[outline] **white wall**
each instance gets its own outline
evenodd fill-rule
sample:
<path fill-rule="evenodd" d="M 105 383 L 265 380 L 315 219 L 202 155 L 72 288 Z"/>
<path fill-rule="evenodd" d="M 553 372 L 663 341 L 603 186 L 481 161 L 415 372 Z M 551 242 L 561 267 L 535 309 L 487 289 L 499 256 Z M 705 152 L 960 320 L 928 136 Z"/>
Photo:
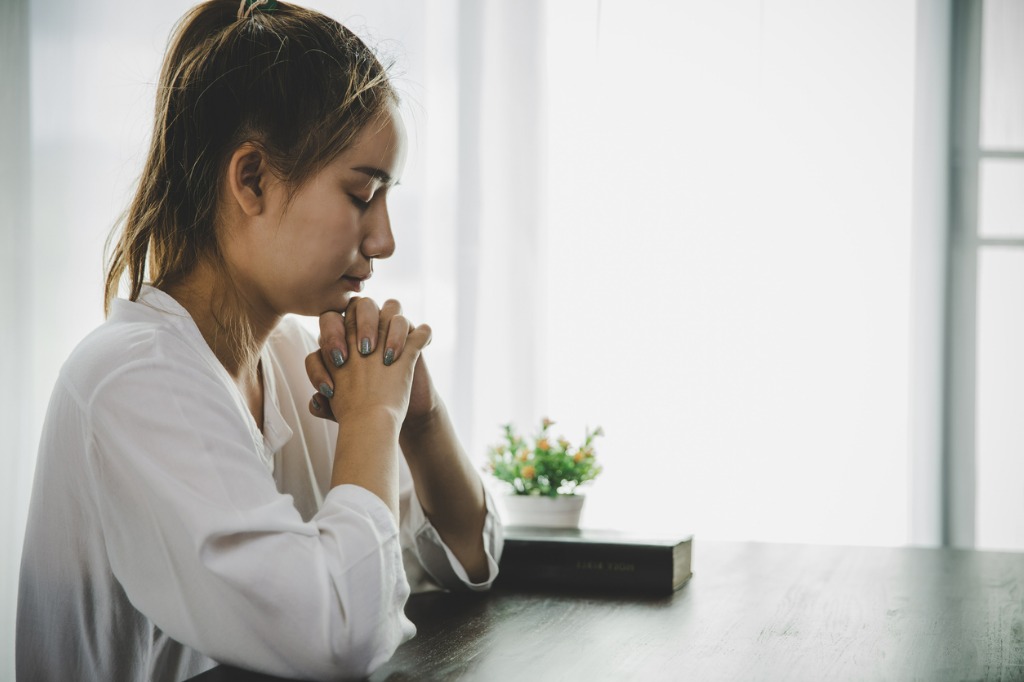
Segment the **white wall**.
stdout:
<path fill-rule="evenodd" d="M 27 168 L 29 158 L 28 129 L 28 4 L 26 0 L 12 0 L 0 4 L 0 79 L 3 95 L 0 99 L 0 321 L 0 433 L 4 434 L 4 444 L 0 460 L 2 471 L 0 475 L 0 679 L 13 679 L 13 640 L 18 569 L 28 491 L 31 479 L 32 458 L 25 455 L 34 447 L 26 423 L 31 412 L 31 376 L 28 369 L 31 347 L 22 326 L 31 308 L 23 290 L 27 272 L 24 256 L 29 244 L 29 218 Z"/>

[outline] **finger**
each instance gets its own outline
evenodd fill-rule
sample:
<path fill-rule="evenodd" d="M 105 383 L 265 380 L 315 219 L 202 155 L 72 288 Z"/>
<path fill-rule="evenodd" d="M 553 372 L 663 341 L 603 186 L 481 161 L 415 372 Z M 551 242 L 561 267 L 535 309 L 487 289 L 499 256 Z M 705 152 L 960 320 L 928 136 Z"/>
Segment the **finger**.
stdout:
<path fill-rule="evenodd" d="M 354 308 L 355 304 L 363 297 L 360 296 L 352 296 L 349 301 L 346 305 L 346 310 L 341 314 L 345 315 L 350 309 Z"/>
<path fill-rule="evenodd" d="M 348 358 L 349 353 L 345 330 L 345 320 L 339 312 L 329 311 L 320 315 L 319 321 L 320 327 L 320 335 L 319 342 L 323 363 L 327 367 L 340 368 Z"/>
<path fill-rule="evenodd" d="M 402 316 L 402 306 L 396 299 L 387 299 L 381 307 L 378 335 L 378 339 L 383 339 L 383 359 L 386 366 L 392 364 L 400 354 L 401 347 L 404 346 L 404 337 L 399 343 L 391 331 L 393 321 Z"/>
<path fill-rule="evenodd" d="M 424 347 L 430 343 L 432 336 L 432 331 L 428 324 L 422 324 L 413 328 L 406 339 L 406 353 L 413 351 L 417 357 Z"/>
<path fill-rule="evenodd" d="M 380 329 L 383 336 L 383 333 L 386 329 L 388 321 L 393 317 L 403 314 L 401 303 L 394 299 L 387 299 L 381 307 L 380 314 Z"/>
<path fill-rule="evenodd" d="M 311 414 L 315 416 L 333 421 L 337 421 L 333 414 L 329 399 L 323 398 L 325 397 L 318 393 L 313 395 L 309 403 L 308 408 Z"/>
<path fill-rule="evenodd" d="M 358 352 L 358 343 L 356 326 L 357 324 L 357 308 L 358 302 L 362 299 L 359 297 L 354 297 L 349 303 L 344 314 L 345 335 L 348 348 Z M 346 360 L 351 356 L 346 355 Z"/>
<path fill-rule="evenodd" d="M 401 357 L 402 352 L 406 345 L 407 339 L 413 328 L 408 319 L 403 316 L 399 315 L 391 318 L 386 334 L 384 345 L 383 362 L 388 367 Z"/>
<path fill-rule="evenodd" d="M 305 361 L 305 368 L 309 379 L 313 387 L 329 400 L 334 394 L 334 384 L 329 371 L 324 363 L 320 351 L 314 351 L 306 356 Z"/>
<path fill-rule="evenodd" d="M 374 301 L 368 298 L 361 298 L 356 305 L 356 331 L 358 342 L 358 350 L 361 355 L 369 355 L 376 349 L 377 345 L 379 329 L 380 311 Z"/>
<path fill-rule="evenodd" d="M 383 352 L 385 356 L 385 365 L 390 365 L 397 358 L 396 349 L 388 347 L 389 337 L 389 330 L 393 319 L 402 315 L 402 310 L 401 305 L 396 299 L 387 299 L 381 307 L 378 334 L 378 338 L 383 340 L 384 345 Z"/>

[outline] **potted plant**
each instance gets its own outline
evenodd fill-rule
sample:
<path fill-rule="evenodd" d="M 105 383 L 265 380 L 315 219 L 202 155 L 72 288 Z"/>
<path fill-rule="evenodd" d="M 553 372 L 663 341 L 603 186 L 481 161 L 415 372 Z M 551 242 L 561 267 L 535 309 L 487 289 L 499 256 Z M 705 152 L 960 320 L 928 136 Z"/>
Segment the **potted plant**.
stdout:
<path fill-rule="evenodd" d="M 523 525 L 553 527 L 577 527 L 584 500 L 579 490 L 580 486 L 596 478 L 602 471 L 596 460 L 593 440 L 604 433 L 601 427 L 586 429 L 583 443 L 576 447 L 563 437 L 553 438 L 548 432 L 555 422 L 544 417 L 539 430 L 532 439 L 522 439 L 511 424 L 504 425 L 504 441 L 489 448 L 487 471 L 510 486 L 510 493 L 504 500 L 506 522 L 512 525 Z"/>

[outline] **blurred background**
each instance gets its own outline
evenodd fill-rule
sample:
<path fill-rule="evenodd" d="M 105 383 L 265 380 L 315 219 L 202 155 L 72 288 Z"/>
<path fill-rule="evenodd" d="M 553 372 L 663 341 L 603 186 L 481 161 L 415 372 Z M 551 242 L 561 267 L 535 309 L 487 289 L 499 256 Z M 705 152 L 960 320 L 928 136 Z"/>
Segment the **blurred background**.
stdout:
<path fill-rule="evenodd" d="M 588 491 L 585 525 L 691 531 L 701 538 L 846 544 L 948 546 L 1024 551 L 1024 145 L 1024 0 L 549 0 L 321 0 L 306 3 L 342 20 L 393 62 L 411 138 L 410 161 L 392 202 L 398 254 L 380 265 L 367 295 L 400 298 L 412 320 L 430 322 L 435 339 L 426 356 L 472 458 L 481 462 L 506 421 L 531 431 L 545 415 L 556 421 L 555 432 L 578 441 L 587 425 L 605 427 L 597 449 L 606 471 Z M 0 0 L 0 429 L 5 441 L 0 482 L 0 678 L 11 678 L 17 571 L 40 427 L 58 369 L 78 340 L 102 321 L 103 242 L 131 194 L 147 146 L 158 67 L 171 27 L 193 1 Z"/>

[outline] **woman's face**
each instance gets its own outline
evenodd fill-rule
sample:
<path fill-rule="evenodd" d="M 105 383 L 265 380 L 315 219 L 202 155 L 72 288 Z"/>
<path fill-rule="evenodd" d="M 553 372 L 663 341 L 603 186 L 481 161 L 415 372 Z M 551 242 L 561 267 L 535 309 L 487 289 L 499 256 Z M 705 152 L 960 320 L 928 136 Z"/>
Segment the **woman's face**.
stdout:
<path fill-rule="evenodd" d="M 289 313 L 316 316 L 328 310 L 343 310 L 352 294 L 361 291 L 365 280 L 372 274 L 372 259 L 389 257 L 395 250 L 387 203 L 388 193 L 403 171 L 406 145 L 405 132 L 399 113 L 393 107 L 384 117 L 365 126 L 351 147 L 303 184 L 287 203 L 287 187 L 276 178 L 268 181 L 264 190 L 265 209 L 235 234 L 225 254 L 235 274 L 241 280 L 251 304 L 274 316 Z"/>

